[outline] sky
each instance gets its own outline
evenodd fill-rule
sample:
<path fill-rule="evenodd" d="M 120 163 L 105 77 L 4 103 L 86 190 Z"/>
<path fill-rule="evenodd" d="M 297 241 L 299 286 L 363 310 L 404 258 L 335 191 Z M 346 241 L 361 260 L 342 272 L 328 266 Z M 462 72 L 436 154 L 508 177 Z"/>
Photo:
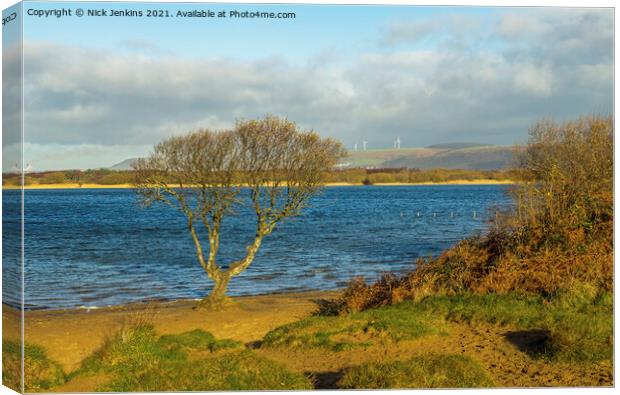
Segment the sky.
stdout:
<path fill-rule="evenodd" d="M 72 8 L 73 15 L 59 18 L 24 15 L 24 161 L 37 170 L 107 167 L 128 158 L 147 155 L 153 145 L 167 137 L 202 128 L 224 129 L 232 126 L 236 119 L 250 119 L 272 114 L 292 119 L 301 127 L 341 140 L 348 148 L 367 140 L 369 149 L 390 148 L 398 136 L 404 148 L 452 142 L 475 142 L 506 145 L 526 142 L 528 128 L 542 117 L 563 120 L 593 113 L 611 114 L 613 110 L 613 9 L 598 8 L 545 8 L 281 5 L 90 3 L 26 2 L 24 12 Z M 295 12 L 295 19 L 191 18 L 176 17 L 178 10 Z M 175 16 L 164 18 L 75 16 L 76 8 L 90 9 L 146 11 L 155 8 Z"/>

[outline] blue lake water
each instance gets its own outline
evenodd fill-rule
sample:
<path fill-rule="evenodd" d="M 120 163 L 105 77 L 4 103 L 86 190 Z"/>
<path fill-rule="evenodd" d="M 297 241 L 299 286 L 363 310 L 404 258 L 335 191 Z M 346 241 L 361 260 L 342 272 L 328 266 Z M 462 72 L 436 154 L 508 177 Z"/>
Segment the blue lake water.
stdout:
<path fill-rule="evenodd" d="M 148 300 L 199 298 L 207 294 L 212 285 L 197 261 L 193 243 L 188 233 L 185 219 L 180 212 L 165 206 L 144 209 L 140 207 L 132 190 L 119 189 L 75 189 L 71 190 L 25 190 L 25 308 L 59 308 L 101 306 Z M 327 187 L 300 216 L 286 221 L 266 238 L 253 264 L 241 275 L 231 280 L 229 295 L 240 295 L 341 288 L 354 276 L 363 276 L 370 281 L 386 271 L 403 272 L 414 269 L 413 262 L 420 256 L 436 255 L 463 238 L 485 229 L 487 219 L 497 207 L 505 207 L 510 204 L 506 186 L 443 186 Z M 9 283 L 18 281 L 19 219 L 20 191 L 4 190 L 3 195 L 3 277 L 5 282 L 3 297 L 5 303 L 16 304 L 18 299 Z M 240 258 L 254 235 L 255 217 L 244 209 L 224 220 L 219 258 L 224 263 Z"/>

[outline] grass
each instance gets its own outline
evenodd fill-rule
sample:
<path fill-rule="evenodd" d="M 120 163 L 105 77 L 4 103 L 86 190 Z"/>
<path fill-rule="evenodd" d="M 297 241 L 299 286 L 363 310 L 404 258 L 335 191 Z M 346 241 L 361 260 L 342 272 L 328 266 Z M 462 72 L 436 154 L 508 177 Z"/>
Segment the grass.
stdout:
<path fill-rule="evenodd" d="M 217 340 L 211 333 L 197 329 L 195 330 L 175 335 L 165 335 L 160 337 L 158 341 L 159 345 L 169 348 L 179 348 L 187 350 L 206 350 L 213 352 L 224 349 L 237 348 L 243 348 L 243 343 L 229 339 Z"/>
<path fill-rule="evenodd" d="M 72 377 L 83 375 L 102 373 L 111 377 L 110 381 L 96 390 L 115 392 L 245 390 L 310 389 L 312 384 L 302 375 L 290 373 L 282 366 L 243 349 L 241 343 L 230 340 L 217 340 L 208 332 L 196 330 L 178 335 L 169 335 L 158 337 L 151 325 L 141 325 L 121 331 L 114 337 L 108 340 L 102 348 L 86 360 L 81 368 Z"/>
<path fill-rule="evenodd" d="M 391 389 L 434 388 L 476 388 L 493 386 L 493 382 L 483 369 L 474 361 L 467 357 L 459 355 L 440 355 L 431 354 L 415 357 L 406 361 L 400 361 L 384 363 L 370 363 L 350 368 L 345 371 L 338 384 L 339 388 L 348 389 Z"/>
<path fill-rule="evenodd" d="M 452 323 L 496 325 L 505 327 L 507 334 L 520 331 L 546 334 L 535 353 L 530 353 L 523 343 L 516 346 L 533 358 L 541 359 L 546 363 L 592 363 L 611 360 L 613 347 L 613 294 L 581 283 L 550 298 L 523 294 L 478 294 L 468 293 L 428 296 L 418 301 L 406 301 L 401 303 L 338 316 L 313 316 L 275 329 L 264 336 L 263 347 L 319 348 L 336 353 L 345 350 L 358 350 L 364 354 L 367 347 L 420 338 L 435 334 L 450 334 Z M 304 375 L 290 372 L 284 366 L 255 354 L 236 341 L 216 338 L 208 332 L 195 330 L 179 334 L 159 336 L 150 324 L 139 324 L 125 328 L 107 340 L 101 348 L 85 360 L 79 370 L 66 377 L 58 364 L 48 358 L 42 346 L 26 344 L 26 391 L 44 391 L 78 377 L 96 375 L 108 381 L 95 390 L 114 392 L 243 390 L 281 390 L 312 389 L 312 383 Z M 345 369 L 338 388 L 467 388 L 493 386 L 493 382 L 476 362 L 463 355 L 449 355 L 455 350 L 446 350 L 446 354 L 423 354 L 403 361 L 385 362 L 380 360 Z M 5 385 L 19 389 L 20 349 L 17 342 L 3 341 L 3 372 Z"/>
<path fill-rule="evenodd" d="M 281 365 L 258 356 L 247 350 L 215 357 L 202 359 L 194 362 L 178 361 L 162 365 L 141 375 L 138 380 L 130 376 L 125 376 L 115 380 L 107 386 L 105 390 L 118 391 L 201 391 L 224 390 L 274 390 L 311 389 L 312 385 L 307 378 L 302 375 L 289 372 Z"/>
<path fill-rule="evenodd" d="M 607 292 L 596 293 L 594 289 L 582 285 L 561 294 L 552 299 L 544 299 L 540 297 L 515 294 L 465 294 L 450 296 L 437 296 L 427 297 L 417 304 L 416 310 L 428 313 L 441 315 L 450 321 L 474 323 L 483 322 L 513 327 L 518 330 L 539 330 L 548 331 L 549 337 L 543 353 L 538 356 L 557 361 L 578 362 L 587 361 L 594 362 L 605 359 L 611 359 L 613 350 L 613 295 Z"/>
<path fill-rule="evenodd" d="M 58 363 L 48 358 L 44 349 L 37 345 L 26 343 L 24 349 L 25 371 L 24 370 L 25 381 L 24 390 L 28 392 L 33 392 L 44 391 L 61 384 L 65 382 L 65 375 L 62 369 Z M 4 385 L 21 393 L 21 347 L 18 341 L 3 340 L 2 345 L 2 363 L 3 385 Z"/>
<path fill-rule="evenodd" d="M 360 347 L 364 348 L 379 343 L 414 339 L 433 334 L 441 333 L 442 323 L 428 314 L 421 313 L 416 315 L 408 314 L 410 304 L 406 304 L 390 306 L 347 314 L 342 316 L 332 317 L 314 316 L 276 328 L 268 333 L 263 340 L 263 345 L 269 347 L 283 347 L 324 348 L 336 352 Z"/>
<path fill-rule="evenodd" d="M 507 330 L 546 333 L 544 342 L 531 350 L 522 345 L 525 351 L 537 358 L 545 358 L 551 361 L 578 362 L 594 362 L 611 359 L 613 348 L 613 294 L 585 284 L 580 284 L 551 298 L 514 293 L 504 294 L 481 294 L 463 293 L 450 296 L 444 295 L 429 296 L 417 302 L 407 301 L 398 304 L 335 316 L 314 316 L 274 329 L 265 336 L 263 345 L 269 347 L 322 348 L 334 351 L 340 351 L 393 341 L 407 340 L 444 332 L 448 328 L 449 322 L 484 323 L 505 326 Z"/>

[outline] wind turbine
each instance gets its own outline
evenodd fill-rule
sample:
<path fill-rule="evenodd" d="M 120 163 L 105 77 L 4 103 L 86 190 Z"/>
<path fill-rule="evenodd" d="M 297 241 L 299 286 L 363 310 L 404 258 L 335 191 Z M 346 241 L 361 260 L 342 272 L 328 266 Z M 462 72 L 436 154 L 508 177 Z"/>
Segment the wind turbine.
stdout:
<path fill-rule="evenodd" d="M 12 169 L 16 172 L 21 173 L 27 173 L 31 172 L 32 168 L 31 164 L 27 164 L 25 168 L 21 169 L 22 168 L 17 165 L 19 164 L 14 164 Z"/>

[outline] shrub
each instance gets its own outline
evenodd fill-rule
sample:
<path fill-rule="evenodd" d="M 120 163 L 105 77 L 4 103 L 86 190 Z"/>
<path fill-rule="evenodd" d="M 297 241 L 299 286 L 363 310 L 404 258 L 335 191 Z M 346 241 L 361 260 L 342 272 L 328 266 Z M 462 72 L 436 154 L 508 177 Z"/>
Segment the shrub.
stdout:
<path fill-rule="evenodd" d="M 568 231 L 579 229 L 588 233 L 594 230 L 597 224 L 611 221 L 613 213 L 613 118 L 591 116 L 560 124 L 552 121 L 541 121 L 530 129 L 528 145 L 518 154 L 518 168 L 526 184 L 516 192 L 517 209 L 515 218 L 517 225 L 541 229 L 546 237 L 542 241 L 551 241 L 557 235 L 563 235 Z"/>
<path fill-rule="evenodd" d="M 486 293 L 499 293 L 520 292 L 552 297 L 577 284 L 588 284 L 605 292 L 613 289 L 613 120 L 609 117 L 589 117 L 561 124 L 547 121 L 535 125 L 530 132 L 530 142 L 519 153 L 519 165 L 516 171 L 524 181 L 514 189 L 515 211 L 496 217 L 487 235 L 478 235 L 462 241 L 436 258 L 420 259 L 416 262 L 416 270 L 400 278 L 386 277 L 371 285 L 355 280 L 335 304 L 340 311 L 353 311 L 395 303 L 404 299 L 420 299 L 427 295 L 441 293 L 452 295 L 463 292 Z"/>

